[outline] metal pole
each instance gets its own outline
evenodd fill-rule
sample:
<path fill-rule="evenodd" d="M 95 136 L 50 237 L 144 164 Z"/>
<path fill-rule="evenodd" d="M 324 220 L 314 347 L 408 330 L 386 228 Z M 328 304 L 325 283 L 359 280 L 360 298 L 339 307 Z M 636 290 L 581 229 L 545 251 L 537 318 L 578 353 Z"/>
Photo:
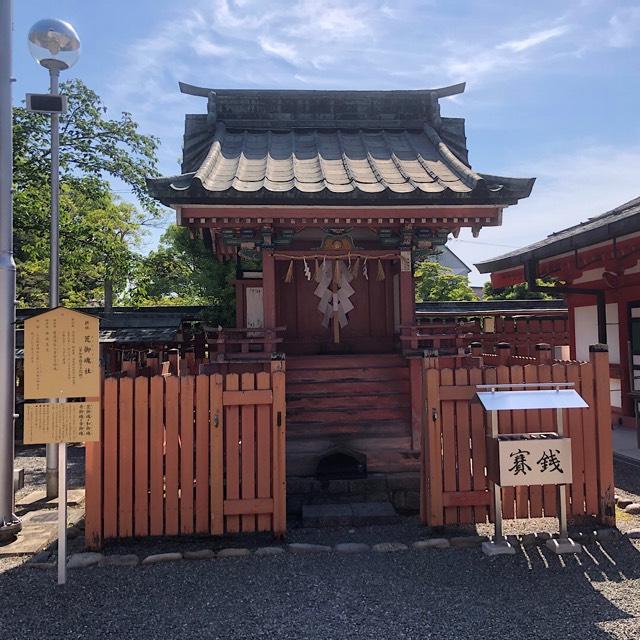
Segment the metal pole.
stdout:
<path fill-rule="evenodd" d="M 53 309 L 59 305 L 59 113 L 51 113 L 51 210 L 50 233 L 50 278 L 49 307 Z M 48 500 L 58 496 L 58 444 L 46 444 L 46 493 Z M 59 68 L 49 68 L 50 80 L 50 92 L 53 96 L 58 94 Z"/>
<path fill-rule="evenodd" d="M 12 164 L 12 36 L 13 27 L 11 0 L 0 0 L 0 540 L 12 537 L 20 531 L 22 525 L 14 513 L 14 489 L 13 485 L 14 453 L 15 390 L 15 333 L 16 267 L 13 257 Z"/>

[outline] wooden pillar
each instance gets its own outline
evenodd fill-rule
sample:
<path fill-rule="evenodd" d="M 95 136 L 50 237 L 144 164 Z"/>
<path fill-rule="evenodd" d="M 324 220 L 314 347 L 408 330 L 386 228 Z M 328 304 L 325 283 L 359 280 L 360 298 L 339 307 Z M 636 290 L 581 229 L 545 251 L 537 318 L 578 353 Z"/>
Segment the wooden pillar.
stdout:
<path fill-rule="evenodd" d="M 404 327 L 412 327 L 416 324 L 415 313 L 415 284 L 412 269 L 412 258 L 411 251 L 401 251 L 400 256 L 399 294 L 400 300 L 400 325 Z M 418 349 L 417 337 L 415 337 L 410 342 L 410 349 Z M 406 328 L 402 331 L 406 335 L 412 335 L 414 330 Z"/>
<path fill-rule="evenodd" d="M 410 376 L 411 412 L 412 449 L 416 451 L 420 450 L 424 400 L 423 389 L 423 366 L 422 359 L 417 357 L 408 358 Z"/>
<path fill-rule="evenodd" d="M 495 346 L 496 353 L 498 357 L 498 365 L 503 366 L 508 366 L 511 357 L 512 349 L 511 344 L 504 342 L 499 342 Z"/>
<path fill-rule="evenodd" d="M 268 249 L 264 248 L 262 252 L 263 274 L 263 297 L 264 329 L 275 331 L 276 327 L 276 289 L 275 266 L 275 259 L 272 251 Z M 265 334 L 265 351 L 268 353 L 272 352 L 274 346 L 270 338 L 271 334 L 267 331 Z"/>
<path fill-rule="evenodd" d="M 540 364 L 551 364 L 552 358 L 552 349 L 550 344 L 546 343 L 540 343 L 535 345 L 535 350 L 536 358 Z"/>
<path fill-rule="evenodd" d="M 598 517 L 601 523 L 610 526 L 615 526 L 614 480 L 613 471 L 612 426 L 609 374 L 609 365 L 608 348 L 606 344 L 598 344 L 589 346 L 590 360 L 593 367 L 595 412 L 596 418 L 596 436 L 599 510 Z"/>

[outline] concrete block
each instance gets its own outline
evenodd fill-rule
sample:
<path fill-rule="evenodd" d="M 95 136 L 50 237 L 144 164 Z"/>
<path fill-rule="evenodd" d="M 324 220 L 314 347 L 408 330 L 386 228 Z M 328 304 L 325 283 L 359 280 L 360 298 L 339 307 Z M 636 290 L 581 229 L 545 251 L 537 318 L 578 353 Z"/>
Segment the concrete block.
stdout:
<path fill-rule="evenodd" d="M 390 553 L 409 550 L 408 549 L 407 545 L 397 542 L 384 542 L 373 545 L 372 549 L 376 552 L 385 553 Z"/>
<path fill-rule="evenodd" d="M 142 565 L 147 565 L 156 564 L 181 560 L 183 557 L 182 553 L 176 552 L 171 553 L 153 554 L 148 556 L 142 560 Z"/>
<path fill-rule="evenodd" d="M 13 476 L 14 486 L 14 493 L 18 491 L 24 487 L 24 468 L 14 468 Z"/>
<path fill-rule="evenodd" d="M 324 545 L 303 543 L 292 543 L 288 545 L 289 552 L 296 554 L 310 554 L 330 552 L 332 547 Z"/>
<path fill-rule="evenodd" d="M 217 554 L 217 558 L 241 557 L 250 555 L 249 549 L 243 548 L 226 548 L 220 550 Z"/>
<path fill-rule="evenodd" d="M 499 542 L 483 542 L 481 546 L 482 550 L 484 554 L 491 557 L 501 555 L 515 555 L 516 550 L 508 541 L 504 540 Z"/>
<path fill-rule="evenodd" d="M 262 547 L 257 549 L 254 553 L 254 555 L 261 556 L 268 556 L 281 555 L 285 553 L 285 549 L 281 547 Z"/>
<path fill-rule="evenodd" d="M 582 546 L 569 538 L 564 540 L 552 539 L 546 541 L 546 548 L 558 555 L 566 554 L 581 553 L 582 551 Z"/>
<path fill-rule="evenodd" d="M 342 543 L 336 544 L 335 549 L 338 553 L 343 553 L 347 554 L 356 553 L 360 553 L 369 551 L 370 549 L 369 545 L 362 543 L 348 542 L 346 543 Z"/>
<path fill-rule="evenodd" d="M 211 549 L 202 549 L 198 550 L 188 551 L 183 552 L 183 556 L 185 560 L 199 560 L 212 559 L 216 556 L 215 552 Z"/>
<path fill-rule="evenodd" d="M 67 562 L 67 568 L 71 569 L 84 568 L 99 564 L 104 560 L 104 556 L 102 553 L 92 552 L 86 552 L 82 553 L 75 553 L 70 556 Z"/>

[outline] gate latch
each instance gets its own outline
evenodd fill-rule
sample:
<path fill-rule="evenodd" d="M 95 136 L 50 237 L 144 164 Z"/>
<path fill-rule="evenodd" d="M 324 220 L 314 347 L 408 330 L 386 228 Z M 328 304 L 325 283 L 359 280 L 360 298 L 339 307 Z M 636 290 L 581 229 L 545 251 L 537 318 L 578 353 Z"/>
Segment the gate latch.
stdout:
<path fill-rule="evenodd" d="M 435 422 L 438 420 L 438 410 L 435 408 L 433 408 L 432 411 L 432 421 Z"/>
<path fill-rule="evenodd" d="M 280 412 L 277 412 L 277 425 L 278 427 L 282 427 L 282 412 L 278 411 Z"/>
<path fill-rule="evenodd" d="M 213 424 L 215 428 L 218 428 L 219 424 L 219 419 L 218 414 L 215 414 L 213 418 Z"/>

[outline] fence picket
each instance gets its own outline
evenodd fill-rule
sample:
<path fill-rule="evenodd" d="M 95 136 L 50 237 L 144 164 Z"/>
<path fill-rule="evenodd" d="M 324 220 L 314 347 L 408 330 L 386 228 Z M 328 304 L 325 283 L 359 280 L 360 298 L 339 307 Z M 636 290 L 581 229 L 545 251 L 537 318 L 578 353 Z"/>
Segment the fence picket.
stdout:
<path fill-rule="evenodd" d="M 257 496 L 260 499 L 271 498 L 271 493 L 271 422 L 270 417 L 271 409 L 269 405 L 263 404 L 256 407 L 257 418 L 256 431 Z M 257 531 L 269 531 L 272 527 L 272 516 L 268 514 L 258 514 L 257 519 Z M 261 372 L 256 375 L 256 387 L 260 390 L 271 389 L 271 376 L 266 372 Z"/>
<path fill-rule="evenodd" d="M 145 536 L 149 534 L 149 377 L 137 377 L 135 381 L 134 430 L 134 475 L 133 479 L 134 489 L 134 536 Z"/>
<path fill-rule="evenodd" d="M 534 518 L 541 517 L 543 512 L 543 491 L 541 486 L 529 486 L 529 511 L 530 517 Z M 540 410 L 531 410 L 526 412 L 526 432 L 529 433 L 541 431 Z M 524 368 L 524 375 L 525 383 L 534 383 L 538 382 L 538 365 L 526 365 Z"/>
<path fill-rule="evenodd" d="M 118 473 L 118 379 L 114 378 L 105 380 L 104 391 L 104 461 L 103 484 L 104 506 L 104 538 L 116 537 L 118 532 L 117 520 L 118 516 L 118 495 L 117 491 Z"/>
<path fill-rule="evenodd" d="M 224 533 L 224 431 L 225 427 L 223 405 L 223 375 L 216 374 L 211 376 L 210 382 L 211 416 L 211 446 L 210 467 L 211 485 L 210 489 L 211 497 L 211 534 L 220 535 Z"/>
<path fill-rule="evenodd" d="M 194 378 L 191 374 L 182 378 L 180 382 L 180 425 L 179 429 L 180 447 L 180 534 L 190 534 L 194 532 Z"/>
<path fill-rule="evenodd" d="M 502 489 L 502 505 L 503 517 L 507 519 L 511 519 L 515 517 L 515 491 L 513 487 L 506 487 Z M 506 434 L 512 433 L 512 411 L 501 411 L 499 414 L 499 433 Z M 511 383 L 511 368 L 507 366 L 498 366 L 496 370 L 496 374 L 498 384 L 507 384 Z"/>
<path fill-rule="evenodd" d="M 133 403 L 133 377 L 126 377 L 119 380 L 119 426 L 118 449 L 118 536 L 123 537 L 129 537 L 133 535 Z"/>
<path fill-rule="evenodd" d="M 455 401 L 455 408 L 456 432 L 456 439 L 458 467 L 458 491 L 463 492 L 469 492 L 471 489 L 471 463 L 472 459 L 471 454 L 470 440 L 469 407 L 470 403 L 467 401 Z M 462 524 L 471 524 L 475 521 L 472 507 L 459 507 L 459 522 Z M 456 369 L 454 375 L 455 385 L 468 385 L 468 371 L 465 369 Z"/>
<path fill-rule="evenodd" d="M 199 374 L 196 378 L 196 416 L 195 433 L 196 439 L 195 462 L 195 475 L 196 479 L 195 498 L 196 515 L 195 520 L 195 533 L 208 533 L 210 524 L 209 509 L 209 476 L 210 472 L 209 457 L 210 442 L 209 415 L 209 376 Z"/>
<path fill-rule="evenodd" d="M 255 404 L 246 404 L 241 407 L 241 494 L 243 500 L 253 500 L 255 496 L 255 483 L 256 479 L 255 466 Z M 241 517 L 242 532 L 253 532 L 256 528 L 256 520 L 254 515 L 246 514 Z M 255 387 L 255 375 L 251 373 L 243 373 L 241 377 L 241 390 L 246 391 L 253 391 Z"/>
<path fill-rule="evenodd" d="M 225 500 L 238 500 L 240 496 L 240 490 L 239 459 L 240 455 L 239 442 L 240 435 L 239 426 L 239 405 L 234 405 L 225 407 L 225 489 Z M 239 391 L 239 378 L 237 374 L 233 373 L 225 375 L 225 391 Z M 238 515 L 230 515 L 225 518 L 227 531 L 231 533 L 238 533 L 240 529 L 240 521 Z"/>
<path fill-rule="evenodd" d="M 454 401 L 442 401 L 442 408 L 443 451 L 444 459 L 444 492 L 456 492 L 458 488 L 457 483 L 456 431 L 454 405 Z M 454 524 L 458 522 L 458 511 L 457 507 L 445 507 L 445 524 Z M 452 369 L 443 369 L 441 372 L 441 385 L 444 387 L 454 385 L 454 374 Z"/>
<path fill-rule="evenodd" d="M 150 520 L 150 535 L 162 535 L 164 531 L 164 448 L 165 436 L 164 413 L 164 377 L 156 376 L 151 379 L 150 386 Z"/>
<path fill-rule="evenodd" d="M 486 491 L 488 488 L 486 476 L 486 446 L 485 417 L 483 409 L 479 402 L 470 402 L 471 422 L 472 454 L 473 491 Z M 488 515 L 488 509 L 486 505 L 474 506 L 474 522 L 479 523 L 484 523 Z M 474 368 L 469 371 L 469 381 L 471 385 L 478 385 L 483 383 L 482 378 L 482 369 Z"/>
<path fill-rule="evenodd" d="M 179 400 L 179 387 L 180 379 L 176 374 L 167 378 L 165 384 L 165 420 L 166 428 L 165 435 L 166 441 L 165 452 L 165 535 L 177 535 L 179 531 L 179 411 L 180 407 Z"/>

